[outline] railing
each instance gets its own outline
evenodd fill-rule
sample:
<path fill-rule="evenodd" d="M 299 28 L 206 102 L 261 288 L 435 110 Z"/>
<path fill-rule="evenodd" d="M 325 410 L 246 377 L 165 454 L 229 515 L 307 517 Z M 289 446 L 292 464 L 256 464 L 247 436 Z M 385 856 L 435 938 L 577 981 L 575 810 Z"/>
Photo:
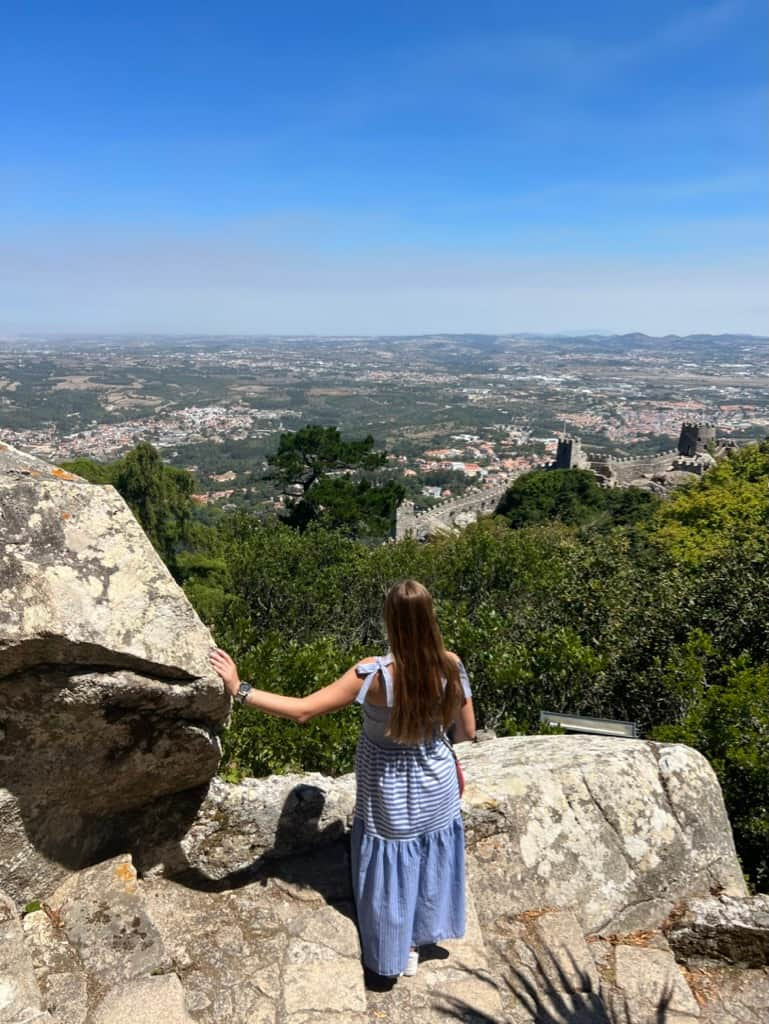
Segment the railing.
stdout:
<path fill-rule="evenodd" d="M 541 711 L 539 717 L 540 722 L 563 728 L 566 732 L 620 737 L 627 738 L 636 738 L 638 734 L 637 723 L 628 721 L 604 719 L 561 713 Z"/>

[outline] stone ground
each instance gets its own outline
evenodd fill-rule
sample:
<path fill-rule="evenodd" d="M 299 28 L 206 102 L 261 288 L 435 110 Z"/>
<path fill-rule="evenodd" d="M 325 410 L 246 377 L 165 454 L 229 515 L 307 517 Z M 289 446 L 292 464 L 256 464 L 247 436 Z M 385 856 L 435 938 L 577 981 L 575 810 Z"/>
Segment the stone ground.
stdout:
<path fill-rule="evenodd" d="M 677 963 L 662 931 L 587 935 L 569 910 L 542 908 L 500 917 L 491 933 L 482 933 L 471 892 L 468 901 L 468 925 L 465 939 L 424 948 L 416 977 L 384 980 L 362 970 L 346 861 L 339 857 L 318 858 L 316 870 L 324 876 L 323 893 L 306 883 L 306 865 L 282 865 L 279 875 L 266 872 L 238 886 L 206 888 L 160 878 L 139 879 L 127 854 L 72 875 L 53 895 L 49 904 L 20 918 L 11 901 L 0 901 L 0 1024 L 48 1021 L 57 1024 L 248 1024 L 423 1024 L 457 1021 L 482 1024 L 766 1024 L 769 1011 L 769 967 L 741 969 L 721 964 L 692 968 Z"/>

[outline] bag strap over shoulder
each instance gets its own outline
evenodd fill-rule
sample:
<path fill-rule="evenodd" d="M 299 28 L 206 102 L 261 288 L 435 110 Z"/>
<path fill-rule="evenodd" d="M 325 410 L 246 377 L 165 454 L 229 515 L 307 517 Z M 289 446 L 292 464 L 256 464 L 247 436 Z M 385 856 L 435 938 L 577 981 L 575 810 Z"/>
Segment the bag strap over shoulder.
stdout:
<path fill-rule="evenodd" d="M 464 773 L 459 759 L 449 738 L 445 733 L 441 733 L 441 738 L 449 750 L 453 758 L 455 765 L 460 799 L 464 793 L 465 783 Z"/>

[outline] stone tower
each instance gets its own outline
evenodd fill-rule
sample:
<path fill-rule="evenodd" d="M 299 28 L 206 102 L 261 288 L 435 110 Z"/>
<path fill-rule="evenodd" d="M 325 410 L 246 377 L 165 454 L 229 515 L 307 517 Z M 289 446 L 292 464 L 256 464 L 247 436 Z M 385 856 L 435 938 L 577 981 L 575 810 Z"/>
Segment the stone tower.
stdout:
<path fill-rule="evenodd" d="M 558 469 L 567 469 L 578 468 L 585 469 L 589 468 L 589 460 L 582 450 L 580 439 L 568 436 L 564 436 L 558 440 L 555 462 L 553 468 Z"/>
<path fill-rule="evenodd" d="M 416 520 L 415 505 L 413 501 L 407 499 L 401 502 L 396 511 L 396 517 L 395 540 L 401 540 L 409 536 L 414 536 L 416 532 Z"/>
<path fill-rule="evenodd" d="M 707 450 L 707 445 L 716 443 L 716 431 L 715 424 L 711 423 L 683 422 L 678 442 L 678 453 L 682 456 L 692 457 Z"/>

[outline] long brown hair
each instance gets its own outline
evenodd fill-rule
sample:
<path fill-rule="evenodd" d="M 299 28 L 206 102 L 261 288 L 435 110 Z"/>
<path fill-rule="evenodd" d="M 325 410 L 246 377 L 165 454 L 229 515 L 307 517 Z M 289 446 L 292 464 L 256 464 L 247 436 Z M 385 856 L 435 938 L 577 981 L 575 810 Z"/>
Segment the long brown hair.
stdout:
<path fill-rule="evenodd" d="M 391 738 L 404 743 L 418 743 L 433 738 L 437 727 L 449 728 L 463 700 L 457 661 L 446 652 L 429 591 L 416 580 L 406 580 L 390 588 L 385 601 L 384 618 L 396 670 L 393 707 L 388 733 Z"/>

